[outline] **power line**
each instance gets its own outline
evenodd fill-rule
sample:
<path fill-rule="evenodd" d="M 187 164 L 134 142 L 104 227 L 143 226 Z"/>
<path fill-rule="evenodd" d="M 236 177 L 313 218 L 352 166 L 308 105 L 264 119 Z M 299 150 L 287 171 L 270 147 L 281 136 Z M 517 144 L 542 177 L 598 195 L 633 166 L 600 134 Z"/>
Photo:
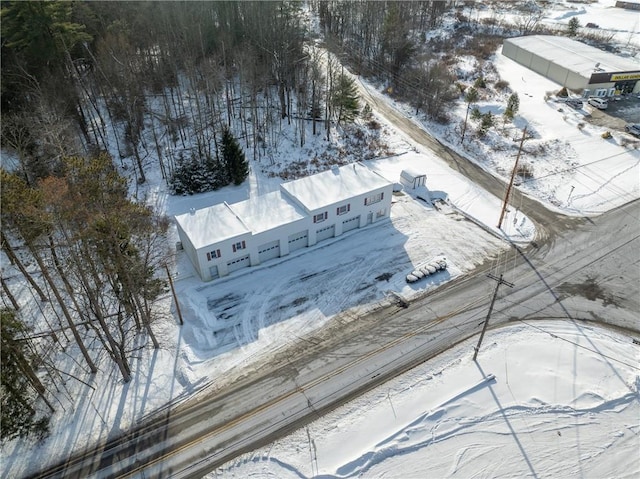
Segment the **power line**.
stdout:
<path fill-rule="evenodd" d="M 605 354 L 601 352 L 590 348 L 568 339 L 546 330 L 543 328 L 533 325 L 522 319 L 517 320 L 528 326 L 550 335 L 554 338 L 559 339 L 566 342 L 591 352 L 608 359 L 619 363 L 629 367 L 636 370 L 640 370 L 639 366 L 630 364 L 618 359 Z"/>

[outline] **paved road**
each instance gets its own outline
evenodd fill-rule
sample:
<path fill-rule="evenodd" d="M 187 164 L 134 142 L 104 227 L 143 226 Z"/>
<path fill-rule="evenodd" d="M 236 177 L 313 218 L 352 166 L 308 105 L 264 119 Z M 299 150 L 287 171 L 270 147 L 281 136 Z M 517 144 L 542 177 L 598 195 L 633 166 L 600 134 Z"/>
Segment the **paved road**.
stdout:
<path fill-rule="evenodd" d="M 102 465 L 115 464 L 103 470 L 101 476 L 199 477 L 242 452 L 252 450 L 304 425 L 342 403 L 425 361 L 459 341 L 478 333 L 487 312 L 494 282 L 479 270 L 445 286 L 404 308 L 392 305 L 364 318 L 338 317 L 327 327 L 305 338 L 304 342 L 285 351 L 263 368 L 262 375 L 241 381 L 234 389 L 214 398 L 202 399 L 159 421 L 159 428 L 131 440 L 121 454 L 122 460 L 102 453 Z M 515 288 L 501 287 L 492 317 L 493 326 L 511 321 L 525 321 L 532 324 L 538 319 L 551 317 L 571 321 L 602 321 L 624 328 L 639 330 L 637 316 L 640 294 L 640 200 L 591 221 L 585 220 L 574 229 L 547 241 L 540 246 L 511 256 L 504 270 L 505 279 L 515 283 Z M 154 462 L 153 458 L 171 453 L 171 460 Z M 169 444 L 156 450 L 150 448 L 168 438 Z M 67 471 L 67 477 L 86 475 L 87 471 L 76 474 Z M 626 330 L 630 337 L 640 335 Z M 472 350 L 465 359 L 471 361 Z M 138 455 L 128 456 L 135 449 Z"/>
<path fill-rule="evenodd" d="M 345 314 L 334 318 L 326 327 L 306 337 L 299 343 L 279 352 L 258 374 L 240 380 L 230 389 L 208 398 L 197 398 L 123 440 L 105 445 L 77 463 L 72 461 L 47 477 L 85 477 L 91 474 L 101 477 L 199 477 L 242 452 L 252 450 L 304 425 L 342 403 L 425 361 L 458 342 L 478 333 L 486 315 L 495 283 L 485 275 L 493 265 L 487 265 L 416 300 L 405 309 L 393 303 L 365 317 L 356 318 Z M 640 200 L 593 219 L 567 219 L 524 197 L 522 209 L 543 228 L 536 247 L 520 250 L 513 247 L 493 273 L 504 273 L 506 280 L 515 283 L 515 288 L 501 287 L 492 317 L 492 326 L 512 321 L 533 321 L 543 318 L 556 318 L 571 321 L 600 321 L 622 328 L 631 336 L 640 330 L 636 316 L 640 310 Z M 405 118 L 392 120 L 419 142 L 432 147 L 473 180 L 499 195 L 504 186 L 480 169 L 449 152 Z"/>

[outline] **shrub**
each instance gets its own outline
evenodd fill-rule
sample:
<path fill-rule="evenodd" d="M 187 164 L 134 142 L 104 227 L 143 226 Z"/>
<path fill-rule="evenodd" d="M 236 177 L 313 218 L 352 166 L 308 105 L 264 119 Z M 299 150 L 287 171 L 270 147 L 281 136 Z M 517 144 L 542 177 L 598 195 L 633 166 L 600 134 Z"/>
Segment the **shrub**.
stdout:
<path fill-rule="evenodd" d="M 482 75 L 475 80 L 475 81 L 473 86 L 477 89 L 478 88 L 486 88 L 486 82 Z"/>
<path fill-rule="evenodd" d="M 516 173 L 519 176 L 524 179 L 530 179 L 534 178 L 533 168 L 528 164 L 524 163 L 520 164 L 519 163 Z"/>
<path fill-rule="evenodd" d="M 495 84 L 495 88 L 498 90 L 508 90 L 509 88 L 509 82 L 505 80 L 498 80 Z"/>
<path fill-rule="evenodd" d="M 607 131 L 606 131 L 600 136 L 604 139 L 611 139 L 612 137 L 612 136 L 611 132 Z"/>

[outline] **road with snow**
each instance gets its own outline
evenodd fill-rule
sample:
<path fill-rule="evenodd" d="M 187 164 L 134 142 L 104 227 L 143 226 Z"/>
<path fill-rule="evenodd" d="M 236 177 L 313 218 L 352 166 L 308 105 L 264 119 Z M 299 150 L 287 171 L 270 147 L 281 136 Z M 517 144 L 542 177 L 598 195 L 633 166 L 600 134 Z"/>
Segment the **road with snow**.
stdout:
<path fill-rule="evenodd" d="M 638 276 L 640 244 L 640 200 L 593 219 L 565 217 L 526 197 L 514 196 L 523 211 L 536 222 L 537 236 L 535 244 L 523 250 L 515 246 L 496 260 L 415 300 L 405 309 L 391 298 L 387 304 L 370 314 L 358 317 L 348 313 L 339 314 L 326 325 L 276 353 L 259 372 L 248 374 L 231 388 L 212 397 L 197 397 L 123 438 L 102 446 L 45 473 L 42 477 L 85 477 L 91 474 L 101 477 L 199 477 L 237 455 L 273 441 L 341 404 L 432 357 L 480 331 L 496 283 L 487 277 L 486 273 L 501 274 L 515 287 L 500 286 L 491 321 L 493 326 L 510 321 L 555 318 L 607 322 L 619 327 L 639 330 L 634 314 L 639 310 L 640 285 L 624 280 Z M 413 140 L 433 150 L 454 168 L 499 197 L 504 189 L 503 183 L 439 143 L 402 114 L 382 103 L 369 98 L 378 111 Z"/>
<path fill-rule="evenodd" d="M 640 200 L 595 218 L 571 218 L 552 211 L 517 191 L 513 200 L 536 224 L 537 240 L 525 249 L 513 246 L 494 261 L 413 301 L 405 309 L 391 295 L 388 302 L 372 313 L 358 317 L 347 312 L 337 315 L 324 327 L 277 351 L 260 371 L 248 373 L 231 388 L 210 397 L 196 397 L 125 437 L 103 445 L 44 473 L 40 477 L 199 477 L 243 452 L 252 450 L 296 429 L 343 403 L 422 363 L 453 345 L 478 333 L 486 316 L 496 283 L 486 274 L 503 275 L 514 287 L 500 286 L 491 319 L 492 326 L 514 321 L 556 318 L 606 322 L 613 326 L 639 331 L 634 313 L 639 310 L 640 284 L 627 282 L 627 278 L 637 278 L 640 246 Z M 411 140 L 433 151 L 454 169 L 500 198 L 505 188 L 502 182 L 437 141 L 407 117 L 376 97 L 363 87 L 361 93 L 376 110 Z M 468 228 L 480 228 L 470 222 Z"/>
<path fill-rule="evenodd" d="M 577 321 L 603 321 L 622 328 L 639 330 L 635 312 L 639 311 L 640 286 L 625 279 L 638 276 L 640 244 L 640 200 L 595 218 L 571 220 L 571 230 L 561 221 L 546 225 L 547 235 L 528 249 L 513 248 L 496 261 L 415 300 L 406 309 L 393 301 L 363 318 L 341 313 L 329 323 L 278 354 L 258 372 L 236 383 L 232 389 L 208 398 L 196 398 L 124 439 L 108 444 L 80 459 L 48 472 L 44 477 L 82 477 L 92 472 L 99 477 L 198 477 L 242 452 L 252 450 L 294 430 L 340 404 L 429 359 L 460 341 L 478 333 L 486 315 L 495 284 L 486 274 L 504 274 L 505 279 L 515 284 L 514 288 L 500 287 L 491 319 L 492 326 L 520 320 L 532 321 L 544 318 L 570 318 Z M 548 233 L 564 229 L 562 234 Z"/>

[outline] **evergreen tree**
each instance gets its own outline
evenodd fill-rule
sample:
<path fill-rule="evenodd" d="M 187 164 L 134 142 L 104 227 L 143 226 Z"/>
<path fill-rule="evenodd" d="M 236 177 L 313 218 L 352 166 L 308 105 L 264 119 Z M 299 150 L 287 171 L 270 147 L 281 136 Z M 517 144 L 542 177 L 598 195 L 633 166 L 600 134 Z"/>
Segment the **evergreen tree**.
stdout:
<path fill-rule="evenodd" d="M 467 104 L 466 114 L 465 117 L 462 134 L 461 139 L 461 144 L 464 140 L 465 134 L 466 132 L 469 113 L 472 103 L 476 102 L 478 98 L 478 90 L 474 87 L 470 87 L 466 93 L 464 99 Z M 477 108 L 473 111 L 477 110 Z"/>
<path fill-rule="evenodd" d="M 572 37 L 577 35 L 578 29 L 581 25 L 580 26 L 580 22 L 577 17 L 572 17 L 569 21 L 567 25 L 567 32 L 568 36 Z"/>
<path fill-rule="evenodd" d="M 486 88 L 486 82 L 483 76 L 479 76 L 475 81 L 473 86 L 477 89 L 482 88 Z"/>
<path fill-rule="evenodd" d="M 504 114 L 503 114 L 505 121 L 512 121 L 515 116 L 519 110 L 519 99 L 518 94 L 515 92 L 510 95 L 508 99 Z"/>
<path fill-rule="evenodd" d="M 359 106 L 357 88 L 353 79 L 342 73 L 338 78 L 332 96 L 333 109 L 336 113 L 337 124 L 349 123 L 353 122 L 359 113 Z"/>
<path fill-rule="evenodd" d="M 248 177 L 249 171 L 249 166 L 244 154 L 238 142 L 231 133 L 228 128 L 224 128 L 221 145 L 222 151 L 222 156 L 226 169 L 228 178 L 234 185 L 239 185 Z"/>
<path fill-rule="evenodd" d="M 0 355 L 1 359 L 0 404 L 1 423 L 0 428 L 1 436 L 3 440 L 26 435 L 33 431 L 41 435 L 47 433 L 49 418 L 37 416 L 30 380 L 37 381 L 38 387 L 44 388 L 35 375 L 26 342 L 21 340 L 28 329 L 12 310 L 2 309 L 0 313 L 0 324 L 1 334 Z"/>
<path fill-rule="evenodd" d="M 489 111 L 483 114 L 482 113 L 480 120 L 480 124 L 477 131 L 478 136 L 482 137 L 485 136 L 489 129 L 494 126 L 495 122 L 493 114 Z"/>

